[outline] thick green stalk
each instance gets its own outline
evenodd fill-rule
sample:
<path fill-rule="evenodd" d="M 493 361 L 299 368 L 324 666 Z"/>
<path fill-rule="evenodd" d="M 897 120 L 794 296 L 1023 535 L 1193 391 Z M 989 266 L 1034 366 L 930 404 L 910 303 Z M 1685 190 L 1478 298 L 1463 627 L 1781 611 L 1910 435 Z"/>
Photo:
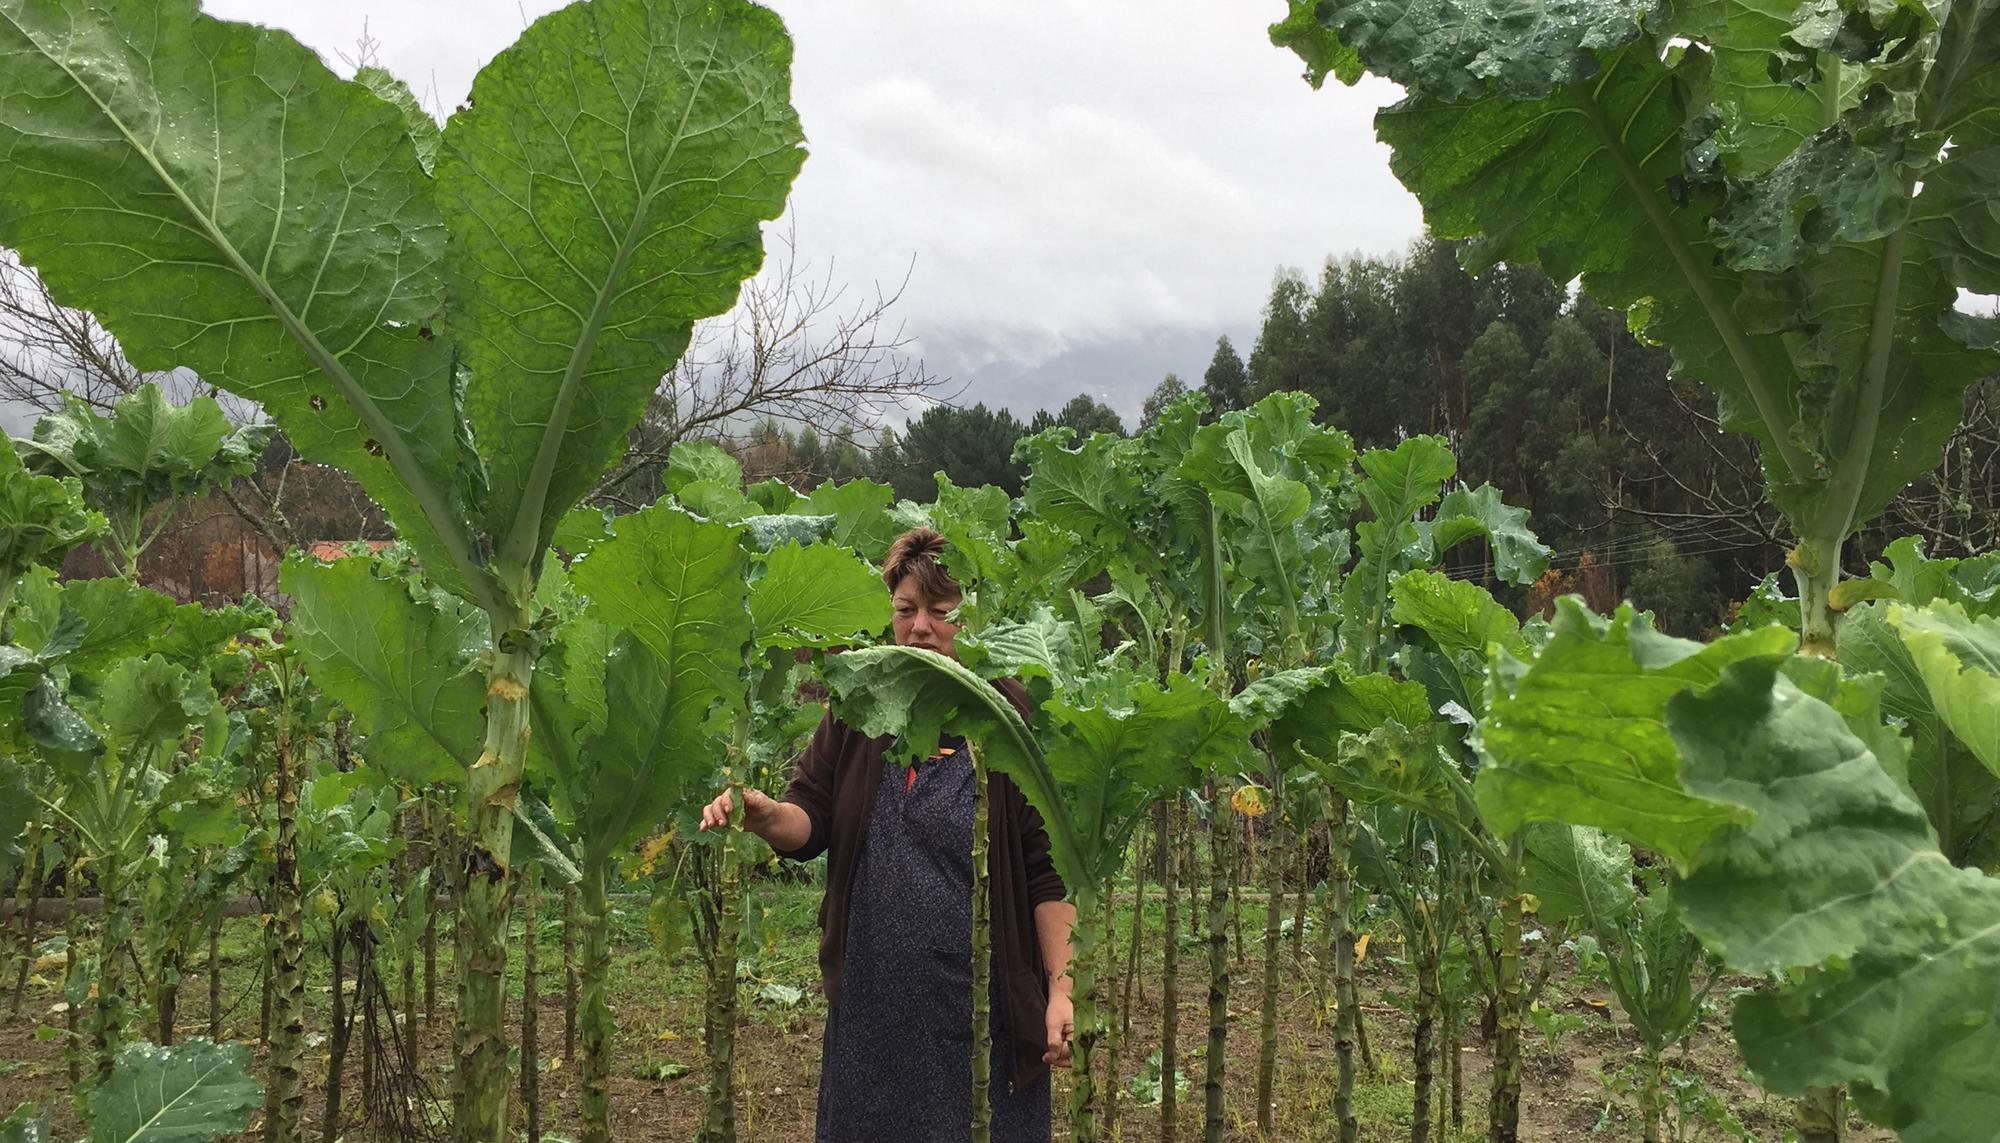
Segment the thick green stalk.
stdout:
<path fill-rule="evenodd" d="M 1104 1136 L 1115 1140 L 1119 1138 L 1118 1123 L 1121 1099 L 1123 1053 L 1130 1041 L 1134 994 L 1136 987 L 1143 1001 L 1143 987 L 1139 982 L 1140 951 L 1143 942 L 1147 863 L 1142 857 L 1136 869 L 1134 903 L 1127 935 L 1126 962 L 1117 987 L 1118 999 L 1107 1050 L 1105 1074 L 1109 1077 L 1105 1090 Z M 1154 851 L 1156 861 L 1163 855 L 1162 840 L 1156 830 Z"/>
<path fill-rule="evenodd" d="M 1428 1143 L 1432 1120 L 1433 1095 L 1436 1084 L 1435 1063 L 1438 1053 L 1436 1038 L 1436 1016 L 1439 1006 L 1439 965 L 1435 943 L 1427 932 L 1414 931 L 1409 934 L 1412 955 L 1416 962 L 1418 981 L 1413 1041 L 1414 1085 L 1411 1143 Z M 1423 901 L 1419 898 L 1416 906 L 1422 907 Z"/>
<path fill-rule="evenodd" d="M 208 937 L 208 953 L 206 963 L 209 990 L 208 1033 L 210 1039 L 218 1042 L 222 1041 L 221 1020 L 224 970 L 220 955 L 220 937 L 222 926 L 222 917 L 219 907 L 210 922 Z"/>
<path fill-rule="evenodd" d="M 35 911 L 31 906 L 42 878 L 41 859 L 43 822 L 38 805 L 29 822 L 23 848 L 23 859 L 17 883 L 15 898 L 15 916 L 20 926 L 16 975 L 10 1005 L 10 1016 L 19 1016 L 27 978 L 34 962 Z"/>
<path fill-rule="evenodd" d="M 1296 842 L 1296 890 L 1293 896 L 1292 954 L 1295 960 L 1303 960 L 1303 936 L 1306 925 L 1309 876 L 1310 872 L 1310 847 L 1309 843 L 1310 827 L 1299 831 Z"/>
<path fill-rule="evenodd" d="M 1839 1143 L 1844 1137 L 1846 1115 L 1845 1102 L 1845 1089 L 1840 1087 L 1814 1087 L 1806 1089 L 1796 1103 L 1797 1116 L 1796 1123 L 1800 1143 Z"/>
<path fill-rule="evenodd" d="M 1096 1115 L 1097 1077 L 1094 1073 L 1096 1049 L 1103 1035 L 1103 1020 L 1097 996 L 1097 970 L 1103 934 L 1109 923 L 1109 894 L 1100 902 L 1096 886 L 1077 892 L 1077 921 L 1072 933 L 1072 965 L 1075 1044 L 1072 1065 L 1071 1112 L 1074 1143 L 1094 1143 L 1098 1138 Z"/>
<path fill-rule="evenodd" d="M 1497 1030 L 1494 1041 L 1493 1077 L 1489 1103 L 1489 1143 L 1515 1143 L 1518 1138 L 1521 1039 L 1524 1021 L 1525 997 L 1520 951 L 1524 903 L 1518 887 L 1511 887 L 1500 900 L 1500 924 L 1497 975 Z M 1515 867 L 1519 867 L 1517 842 Z"/>
<path fill-rule="evenodd" d="M 271 982 L 272 1034 L 270 1040 L 266 1110 L 266 1138 L 269 1143 L 296 1143 L 303 1138 L 304 1087 L 300 1066 L 304 1040 L 304 938 L 297 841 L 298 791 L 294 771 L 293 716 L 289 686 L 281 690 L 273 757 L 273 799 L 278 831 L 274 843 L 273 910 L 268 945 L 267 979 Z"/>
<path fill-rule="evenodd" d="M 123 1037 L 124 1024 L 123 997 L 123 966 L 131 936 L 130 916 L 124 900 L 126 888 L 122 856 L 108 852 L 97 859 L 96 870 L 100 899 L 100 922 L 97 974 L 97 993 L 92 1030 L 94 1063 L 100 1083 L 109 1078 L 113 1060 Z"/>
<path fill-rule="evenodd" d="M 971 1102 L 971 1134 L 973 1143 L 990 1143 L 992 1115 L 991 1086 L 992 1041 L 990 991 L 991 983 L 989 789 L 986 762 L 976 745 L 968 741 L 968 752 L 972 766 L 975 798 L 971 838 L 972 889 L 971 974 L 972 997 Z"/>
<path fill-rule="evenodd" d="M 579 1075 L 583 1143 L 610 1143 L 609 1112 L 609 1074 L 611 1042 L 616 1028 L 606 1000 L 610 965 L 606 862 L 590 861 L 582 870 L 577 909 L 580 1008 L 578 1022 L 581 1045 Z"/>
<path fill-rule="evenodd" d="M 719 836 L 721 842 L 716 909 L 716 930 L 708 972 L 706 1010 L 706 1033 L 710 1056 L 710 1073 L 701 1143 L 735 1143 L 734 1045 L 739 1006 L 738 987 L 738 946 L 741 923 L 741 876 L 737 834 L 725 829 Z M 724 776 L 734 807 L 746 805 L 742 779 L 749 733 L 747 718 L 738 718 Z"/>
<path fill-rule="evenodd" d="M 1226 1067 L 1227 1011 L 1229 980 L 1228 918 L 1230 873 L 1235 863 L 1233 839 L 1234 822 L 1225 791 L 1218 785 L 1212 805 L 1210 836 L 1211 859 L 1208 921 L 1210 981 L 1208 999 L 1209 1019 L 1206 1061 L 1204 1143 L 1222 1143 L 1224 1132 L 1224 1086 Z"/>
<path fill-rule="evenodd" d="M 1278 965 L 1282 940 L 1282 897 L 1286 864 L 1276 852 L 1269 854 L 1266 863 L 1266 900 L 1260 1011 L 1260 1032 L 1256 1095 L 1259 1132 L 1268 1137 L 1274 1128 L 1278 1009 Z M 1275 849 L 1278 831 L 1273 829 L 1270 841 Z"/>
<path fill-rule="evenodd" d="M 1162 879 L 1164 898 L 1161 1038 L 1160 1042 L 1162 1078 L 1161 1103 L 1161 1143 L 1174 1143 L 1178 1101 L 1176 1088 L 1177 1064 L 1179 940 L 1180 934 L 1177 881 L 1179 821 L 1177 802 L 1163 803 L 1157 813 L 1161 828 L 1163 860 Z"/>
<path fill-rule="evenodd" d="M 76 979 L 79 966 L 78 912 L 77 908 L 82 874 L 82 861 L 71 853 L 67 858 L 64 877 L 65 993 Z M 80 1050 L 79 1027 L 80 1005 L 72 1003 L 66 1006 L 65 1020 L 66 1034 L 65 1038 L 68 1080 L 73 1091 L 80 1085 L 82 1055 Z M 69 855 L 71 847 L 67 842 L 64 849 Z M 72 832 L 69 841 L 74 842 L 77 836 Z"/>
<path fill-rule="evenodd" d="M 1350 805 L 1343 796 L 1332 793 L 1329 832 L 1330 925 L 1332 932 L 1334 997 L 1336 1005 L 1335 1046 L 1337 1077 L 1333 1108 L 1341 1143 L 1354 1143 L 1358 1136 L 1358 1120 L 1353 1100 L 1356 1072 L 1356 1043 L 1359 1027 L 1358 995 L 1355 984 L 1354 942 L 1351 921 L 1352 888 L 1351 855 L 1353 832 Z"/>
<path fill-rule="evenodd" d="M 157 1043 L 163 1046 L 173 1045 L 179 989 L 185 953 L 180 946 L 180 936 L 177 934 L 159 956 L 153 981 L 153 999 L 157 1028 Z"/>
<path fill-rule="evenodd" d="M 481 753 L 468 772 L 468 809 L 470 824 L 464 868 L 460 880 L 458 989 L 454 1124 L 454 1138 L 463 1143 L 481 1143 L 509 1138 L 508 1121 L 512 1078 L 508 1064 L 505 977 L 508 929 L 514 878 L 509 866 L 515 809 L 526 756 L 534 652 L 532 639 L 525 630 L 505 628 L 496 614 L 494 628 L 503 632 L 496 641 L 488 676 L 486 737 Z"/>
<path fill-rule="evenodd" d="M 540 1143 L 539 1041 L 538 921 L 537 876 L 535 868 L 531 865 L 521 873 L 521 911 L 523 915 L 523 982 L 520 1057 L 520 1092 L 527 1143 Z"/>
<path fill-rule="evenodd" d="M 1643 1143 L 1663 1143 L 1664 1137 L 1663 1129 L 1665 1108 L 1664 1062 L 1658 1049 L 1648 1044 L 1643 1053 L 1640 1067 L 1642 1072 L 1640 1098 L 1643 1121 Z"/>

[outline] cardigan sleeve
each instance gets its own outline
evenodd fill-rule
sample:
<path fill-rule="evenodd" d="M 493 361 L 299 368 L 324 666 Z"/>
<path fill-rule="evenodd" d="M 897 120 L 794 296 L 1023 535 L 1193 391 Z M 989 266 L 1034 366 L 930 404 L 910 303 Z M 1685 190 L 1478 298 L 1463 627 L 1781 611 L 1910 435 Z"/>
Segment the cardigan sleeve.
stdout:
<path fill-rule="evenodd" d="M 829 712 L 823 716 L 806 749 L 794 763 L 792 777 L 779 801 L 797 806 L 806 813 L 810 828 L 808 838 L 799 849 L 787 851 L 773 847 L 778 856 L 797 861 L 811 860 L 826 850 L 829 838 L 829 825 L 834 806 L 837 763 L 844 747 L 845 728 Z"/>
<path fill-rule="evenodd" d="M 1009 785 L 1018 801 L 1016 821 L 1026 869 L 1030 906 L 1065 899 L 1067 890 L 1051 859 L 1051 844 L 1043 818 L 1011 780 Z M 1016 679 L 1001 679 L 994 683 L 1025 720 L 1033 718 L 1033 704 L 1025 687 Z"/>
<path fill-rule="evenodd" d="M 1065 900 L 1066 888 L 1050 857 L 1051 844 L 1042 816 L 1022 795 L 1019 820 L 1019 830 L 1027 877 L 1029 902 L 1032 907 L 1047 902 Z"/>

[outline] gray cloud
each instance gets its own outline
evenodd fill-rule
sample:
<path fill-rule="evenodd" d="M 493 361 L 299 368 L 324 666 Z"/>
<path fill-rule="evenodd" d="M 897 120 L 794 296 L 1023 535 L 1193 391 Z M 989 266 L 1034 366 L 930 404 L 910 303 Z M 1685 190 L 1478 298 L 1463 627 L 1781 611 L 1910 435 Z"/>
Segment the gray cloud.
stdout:
<path fill-rule="evenodd" d="M 1212 345 L 1215 334 L 1253 329 L 1276 267 L 1316 263 L 1329 253 L 1400 251 L 1420 231 L 1419 209 L 1388 170 L 1386 149 L 1373 139 L 1372 111 L 1398 94 L 1384 81 L 1314 92 L 1300 78 L 1297 58 L 1269 46 L 1264 27 L 1284 6 L 1165 0 L 1156 4 L 905 0 L 838 3 L 776 2 L 795 38 L 794 95 L 813 151 L 792 197 L 801 256 L 860 286 L 911 277 L 899 313 L 930 365 L 973 383 L 967 399 L 1015 400 L 980 390 L 1007 377 L 1043 376 L 1061 398 L 1092 387 L 1088 375 L 1064 371 L 1063 360 L 1103 362 L 1103 349 L 1160 342 Z M 207 0 L 212 14 L 284 26 L 342 71 L 366 20 L 382 63 L 443 111 L 461 102 L 476 70 L 555 3 L 505 0 L 436 0 L 382 4 L 349 0 Z M 1121 407 L 1139 398 L 1107 389 Z"/>

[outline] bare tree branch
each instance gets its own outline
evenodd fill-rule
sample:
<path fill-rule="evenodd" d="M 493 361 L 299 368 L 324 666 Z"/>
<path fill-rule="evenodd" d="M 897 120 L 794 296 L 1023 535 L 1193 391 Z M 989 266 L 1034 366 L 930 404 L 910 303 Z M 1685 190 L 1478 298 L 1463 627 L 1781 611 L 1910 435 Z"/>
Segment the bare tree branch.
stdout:
<path fill-rule="evenodd" d="M 800 261 L 794 230 L 778 238 L 765 272 L 747 285 L 733 312 L 697 326 L 687 351 L 663 380 L 639 425 L 631 432 L 629 453 L 593 488 L 589 502 L 618 506 L 647 503 L 658 496 L 658 475 L 672 446 L 682 440 L 713 439 L 740 433 L 750 419 L 806 426 L 830 435 L 843 431 L 870 433 L 880 428 L 889 409 L 948 400 L 958 395 L 908 354 L 915 340 L 891 315 L 908 285 L 908 274 L 892 288 L 854 297 L 836 279 L 832 263 L 819 273 Z"/>

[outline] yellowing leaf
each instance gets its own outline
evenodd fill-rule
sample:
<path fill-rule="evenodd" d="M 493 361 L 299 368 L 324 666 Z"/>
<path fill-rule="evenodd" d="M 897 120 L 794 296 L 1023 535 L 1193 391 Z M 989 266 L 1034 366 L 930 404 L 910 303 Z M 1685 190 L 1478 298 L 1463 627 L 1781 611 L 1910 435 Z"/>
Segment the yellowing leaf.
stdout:
<path fill-rule="evenodd" d="M 1358 965 L 1364 962 L 1371 939 L 1371 934 L 1362 932 L 1354 942 L 1354 961 Z"/>
<path fill-rule="evenodd" d="M 1269 792 L 1262 787 L 1252 784 L 1247 784 L 1238 788 L 1231 796 L 1231 806 L 1236 812 L 1252 819 L 1262 817 L 1270 811 L 1271 803 Z"/>

